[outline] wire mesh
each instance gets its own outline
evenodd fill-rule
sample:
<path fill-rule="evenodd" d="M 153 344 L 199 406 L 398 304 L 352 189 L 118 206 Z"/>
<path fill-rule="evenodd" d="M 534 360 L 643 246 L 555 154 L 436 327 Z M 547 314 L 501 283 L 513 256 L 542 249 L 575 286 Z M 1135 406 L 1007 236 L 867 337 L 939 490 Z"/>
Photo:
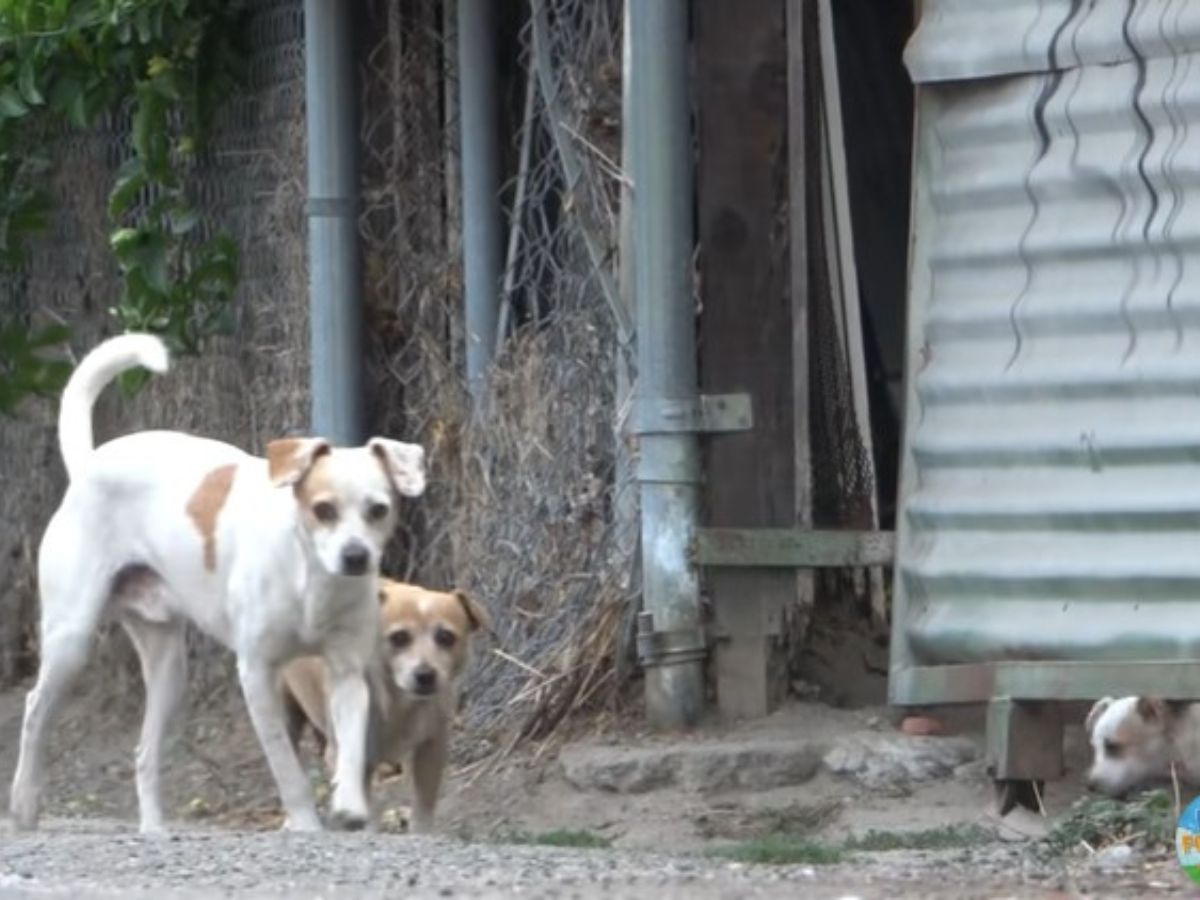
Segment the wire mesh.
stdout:
<path fill-rule="evenodd" d="M 496 627 L 496 646 L 480 656 L 469 686 L 468 722 L 484 729 L 515 723 L 517 734 L 546 734 L 571 708 L 615 697 L 613 655 L 629 589 L 630 541 L 619 542 L 613 507 L 616 457 L 624 448 L 617 422 L 616 373 L 619 344 L 613 310 L 619 192 L 620 4 L 611 0 L 554 0 L 543 5 L 541 31 L 529 17 L 506 36 L 505 73 L 497 93 L 505 98 L 508 253 L 505 277 L 497 289 L 504 325 L 484 408 L 470 412 L 463 379 L 453 9 L 432 0 L 370 5 L 368 31 L 378 37 L 363 61 L 364 210 L 362 217 L 376 427 L 426 444 L 431 464 L 431 487 L 404 522 L 407 539 L 393 561 L 393 572 L 436 585 L 465 587 L 490 608 Z"/>

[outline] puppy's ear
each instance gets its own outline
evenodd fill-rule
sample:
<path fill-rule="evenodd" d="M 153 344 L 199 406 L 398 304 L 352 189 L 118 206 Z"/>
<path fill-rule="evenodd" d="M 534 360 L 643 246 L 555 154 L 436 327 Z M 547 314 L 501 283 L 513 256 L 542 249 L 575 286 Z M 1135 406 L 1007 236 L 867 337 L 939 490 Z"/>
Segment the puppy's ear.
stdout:
<path fill-rule="evenodd" d="M 401 496 L 416 497 L 423 495 L 426 485 L 425 450 L 419 445 L 376 437 L 368 442 L 367 446 L 380 462 L 394 487 Z"/>
<path fill-rule="evenodd" d="M 269 477 L 273 485 L 280 487 L 296 484 L 302 480 L 319 458 L 330 453 L 332 448 L 329 442 L 322 438 L 285 438 L 268 442 L 266 453 Z"/>
<path fill-rule="evenodd" d="M 456 590 L 452 593 L 464 609 L 473 632 L 481 630 L 491 631 L 491 617 L 483 606 L 461 590 Z"/>
<path fill-rule="evenodd" d="M 384 605 L 387 601 L 390 589 L 398 586 L 398 583 L 386 577 L 381 577 L 378 582 L 378 601 L 380 606 Z"/>
<path fill-rule="evenodd" d="M 1136 705 L 1136 710 L 1143 720 L 1150 722 L 1165 722 L 1170 714 L 1167 704 L 1163 699 L 1139 696 Z"/>
<path fill-rule="evenodd" d="M 1097 722 L 1102 714 L 1106 711 L 1113 702 L 1113 697 L 1104 697 L 1096 702 L 1088 713 L 1085 722 L 1085 729 L 1088 734 L 1091 735 Z"/>

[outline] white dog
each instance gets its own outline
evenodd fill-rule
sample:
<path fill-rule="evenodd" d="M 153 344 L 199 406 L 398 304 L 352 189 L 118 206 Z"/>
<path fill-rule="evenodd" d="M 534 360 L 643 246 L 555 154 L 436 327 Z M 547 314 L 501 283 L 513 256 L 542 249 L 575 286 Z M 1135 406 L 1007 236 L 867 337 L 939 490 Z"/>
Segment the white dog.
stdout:
<path fill-rule="evenodd" d="M 1088 714 L 1085 725 L 1093 751 L 1093 761 L 1087 777 L 1088 788 L 1115 797 L 1120 796 L 1135 788 L 1171 779 L 1173 766 L 1175 778 L 1191 784 L 1200 783 L 1200 704 L 1147 697 L 1129 696 L 1117 699 L 1107 697 L 1097 701 Z"/>
<path fill-rule="evenodd" d="M 310 787 L 289 739 L 277 687 L 279 667 L 299 655 L 323 656 L 330 671 L 333 726 L 340 749 L 331 811 L 337 824 L 361 828 L 369 816 L 363 777 L 369 704 L 365 672 L 380 642 L 377 575 L 381 553 L 395 526 L 397 497 L 418 497 L 426 487 L 422 447 L 374 437 L 362 448 L 336 449 L 319 437 L 272 441 L 263 460 L 220 442 L 168 431 L 135 432 L 94 449 L 90 414 L 98 393 L 121 372 L 139 365 L 160 373 L 168 367 L 167 348 L 152 335 L 125 335 L 102 343 L 79 364 L 63 392 L 58 435 L 70 484 L 43 537 L 38 560 L 41 607 L 41 662 L 36 684 L 28 696 L 10 806 L 17 828 L 36 827 L 44 778 L 47 728 L 71 681 L 84 666 L 99 622 L 107 613 L 118 618 L 139 653 L 147 697 L 135 768 L 142 831 L 158 831 L 164 827 L 158 785 L 162 738 L 181 700 L 186 680 L 185 625 L 189 621 L 235 651 L 243 694 L 283 802 L 287 829 L 313 831 L 321 828 Z"/>

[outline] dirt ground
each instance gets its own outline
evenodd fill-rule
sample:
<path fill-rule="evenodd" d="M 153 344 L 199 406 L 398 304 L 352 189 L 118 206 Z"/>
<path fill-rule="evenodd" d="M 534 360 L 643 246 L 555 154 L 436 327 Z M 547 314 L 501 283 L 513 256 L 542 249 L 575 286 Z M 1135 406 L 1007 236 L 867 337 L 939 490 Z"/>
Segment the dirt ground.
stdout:
<path fill-rule="evenodd" d="M 455 770 L 445 791 L 438 838 L 421 840 L 402 834 L 323 835 L 305 839 L 270 832 L 280 821 L 271 781 L 238 697 L 217 685 L 194 693 L 183 732 L 169 753 L 164 784 L 169 815 L 179 833 L 168 842 L 137 837 L 132 765 L 141 689 L 131 672 L 85 684 L 53 736 L 48 826 L 33 837 L 7 834 L 0 838 L 0 898 L 30 894 L 196 896 L 380 896 L 403 884 L 407 896 L 608 896 L 615 885 L 619 896 L 1038 897 L 1184 895 L 1196 890 L 1167 854 L 1108 854 L 1084 848 L 1051 858 L 1028 837 L 1045 831 L 1045 821 L 1032 814 L 999 822 L 990 811 L 991 786 L 977 754 L 947 771 L 894 780 L 886 765 L 912 765 L 880 756 L 881 770 L 849 775 L 822 766 L 789 784 L 749 785 L 725 778 L 719 790 L 677 779 L 631 791 L 582 787 L 568 779 L 563 761 L 582 751 L 624 773 L 622 759 L 631 749 L 650 758 L 731 745 L 748 769 L 771 766 L 773 747 L 904 745 L 885 710 L 837 710 L 816 704 L 794 704 L 767 720 L 738 727 L 714 725 L 688 736 L 590 734 L 565 747 L 558 743 L 528 747 L 494 765 L 495 753 Z M 734 861 L 717 854 L 781 828 L 826 846 L 876 833 L 977 831 L 981 840 L 944 848 L 869 849 L 837 860 L 770 865 Z M 1076 800 L 1086 752 L 1077 729 L 1068 735 L 1069 778 L 1048 786 L 1045 800 L 1050 821 Z M 23 690 L 0 694 L 0 780 L 7 784 L 15 760 Z M 399 778 L 380 787 L 385 833 L 395 827 L 405 788 Z M 948 720 L 960 745 L 968 738 L 978 744 L 978 717 Z M 479 757 L 488 743 L 466 736 L 459 744 L 466 757 Z M 577 849 L 580 834 L 602 847 Z M 544 847 L 565 835 L 567 847 Z M 314 759 L 314 782 L 324 791 Z"/>

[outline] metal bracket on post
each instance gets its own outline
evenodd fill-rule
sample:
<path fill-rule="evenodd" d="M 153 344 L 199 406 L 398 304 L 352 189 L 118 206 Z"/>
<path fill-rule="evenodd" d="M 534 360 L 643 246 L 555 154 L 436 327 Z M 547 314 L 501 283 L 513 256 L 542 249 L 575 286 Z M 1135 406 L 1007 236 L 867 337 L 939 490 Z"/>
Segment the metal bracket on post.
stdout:
<path fill-rule="evenodd" d="M 638 614 L 638 623 L 637 646 L 639 661 L 643 667 L 667 666 L 694 661 L 702 661 L 706 658 L 707 642 L 703 629 L 680 629 L 654 632 L 653 615 L 650 611 L 643 611 Z"/>
<path fill-rule="evenodd" d="M 644 400 L 640 403 L 635 421 L 635 434 L 699 433 L 724 433 L 750 430 L 753 426 L 752 402 L 749 394 L 743 393 L 700 395 L 695 400 L 665 399 L 655 402 Z"/>

